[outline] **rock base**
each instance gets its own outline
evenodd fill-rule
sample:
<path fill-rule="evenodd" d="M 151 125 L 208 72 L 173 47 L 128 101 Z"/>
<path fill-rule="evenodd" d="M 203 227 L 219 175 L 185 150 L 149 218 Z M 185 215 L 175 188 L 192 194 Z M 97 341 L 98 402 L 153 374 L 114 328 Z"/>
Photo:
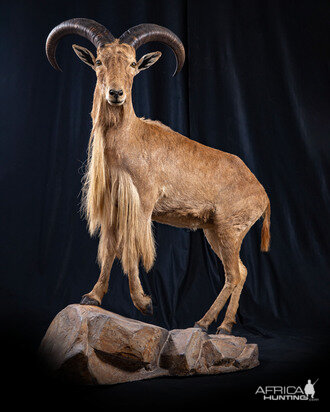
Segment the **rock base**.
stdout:
<path fill-rule="evenodd" d="M 53 371 L 60 377 L 77 383 L 94 384 L 112 384 L 152 378 L 167 375 L 185 376 L 203 374 L 217 374 L 250 369 L 258 365 L 258 348 L 256 344 L 247 344 L 245 338 L 225 335 L 209 335 L 201 330 L 195 328 L 168 330 L 136 320 L 129 319 L 97 307 L 80 305 L 69 305 L 56 316 L 49 327 L 40 345 L 39 353 Z"/>

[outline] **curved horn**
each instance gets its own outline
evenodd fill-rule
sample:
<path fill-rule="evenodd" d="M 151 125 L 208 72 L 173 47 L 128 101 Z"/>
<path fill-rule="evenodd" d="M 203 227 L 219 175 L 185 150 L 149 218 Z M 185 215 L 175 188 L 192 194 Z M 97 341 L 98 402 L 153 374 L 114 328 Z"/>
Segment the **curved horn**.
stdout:
<path fill-rule="evenodd" d="M 140 24 L 129 29 L 120 36 L 119 41 L 122 43 L 126 43 L 132 46 L 137 50 L 140 46 L 148 42 L 154 41 L 158 41 L 163 43 L 170 47 L 174 53 L 176 58 L 176 69 L 173 76 L 177 74 L 182 69 L 185 59 L 185 50 L 183 44 L 179 38 L 170 30 L 164 27 L 154 24 Z"/>
<path fill-rule="evenodd" d="M 48 36 L 46 43 L 46 55 L 51 65 L 57 70 L 61 70 L 56 61 L 56 50 L 59 40 L 63 37 L 70 34 L 77 34 L 90 40 L 96 48 L 106 43 L 110 43 L 114 40 L 114 36 L 102 25 L 93 20 L 84 18 L 75 18 L 63 22 L 55 27 Z"/>

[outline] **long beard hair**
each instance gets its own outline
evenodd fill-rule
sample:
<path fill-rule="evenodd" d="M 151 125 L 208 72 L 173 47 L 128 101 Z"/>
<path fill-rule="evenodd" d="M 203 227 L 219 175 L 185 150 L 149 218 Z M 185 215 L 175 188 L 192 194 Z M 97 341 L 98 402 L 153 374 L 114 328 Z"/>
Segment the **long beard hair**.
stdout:
<path fill-rule="evenodd" d="M 114 234 L 110 241 L 115 242 L 114 248 L 117 256 L 121 261 L 124 272 L 128 273 L 137 269 L 137 264 L 141 258 L 146 271 L 150 271 L 155 258 L 155 250 L 151 218 L 147 221 L 141 209 L 140 197 L 130 175 L 126 172 L 108 164 L 105 152 L 107 129 L 114 128 L 119 124 L 123 116 L 123 106 L 117 107 L 110 106 L 101 94 L 95 91 L 92 113 L 93 125 L 88 147 L 88 155 L 86 171 L 83 178 L 82 201 L 82 210 L 87 220 L 89 232 L 92 236 L 99 232 L 100 236 L 106 238 Z M 104 251 L 99 247 L 98 261 L 102 264 Z"/>

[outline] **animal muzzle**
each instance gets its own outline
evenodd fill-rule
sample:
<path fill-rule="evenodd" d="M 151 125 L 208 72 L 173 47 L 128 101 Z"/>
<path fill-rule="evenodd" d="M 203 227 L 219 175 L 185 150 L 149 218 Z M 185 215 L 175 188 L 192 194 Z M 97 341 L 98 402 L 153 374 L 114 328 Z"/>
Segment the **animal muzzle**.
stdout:
<path fill-rule="evenodd" d="M 108 92 L 107 93 L 106 98 L 109 104 L 113 105 L 118 106 L 122 105 L 125 101 L 126 99 L 126 95 L 122 89 L 116 88 L 109 88 Z"/>

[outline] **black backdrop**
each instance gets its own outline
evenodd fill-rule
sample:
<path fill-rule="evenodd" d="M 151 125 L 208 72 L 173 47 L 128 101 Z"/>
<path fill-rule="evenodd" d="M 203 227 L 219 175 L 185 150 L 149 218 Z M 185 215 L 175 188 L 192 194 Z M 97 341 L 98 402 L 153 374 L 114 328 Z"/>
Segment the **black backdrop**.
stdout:
<path fill-rule="evenodd" d="M 158 43 L 151 43 L 140 48 L 137 56 L 159 49 L 164 55 L 156 65 L 136 78 L 134 86 L 134 104 L 137 115 L 160 120 L 174 129 L 202 143 L 240 156 L 265 187 L 272 204 L 272 241 L 270 254 L 260 254 L 260 225 L 259 221 L 245 239 L 242 249 L 242 259 L 248 269 L 248 276 L 241 300 L 236 331 L 259 343 L 262 365 L 248 376 L 201 378 L 186 380 L 160 380 L 111 388 L 102 393 L 103 398 L 143 393 L 182 397 L 191 396 L 231 393 L 249 388 L 247 396 L 255 400 L 256 383 L 284 382 L 283 375 L 314 364 L 308 371 L 317 378 L 320 371 L 315 360 L 326 347 L 329 325 L 329 250 L 327 246 L 328 221 L 326 211 L 329 204 L 327 146 L 330 129 L 329 35 L 330 3 L 325 1 L 237 1 L 109 0 L 52 2 L 22 1 L 1 2 L 1 62 L 0 71 L 1 93 L 1 226 L 3 230 L 1 252 L 1 316 L 4 333 L 18 351 L 34 351 L 55 314 L 70 303 L 79 302 L 81 295 L 89 291 L 97 280 L 98 269 L 95 263 L 98 240 L 89 238 L 84 221 L 80 218 L 79 207 L 82 172 L 91 125 L 90 113 L 95 80 L 94 73 L 77 59 L 70 44 L 77 43 L 93 49 L 92 45 L 80 37 L 72 36 L 63 40 L 58 48 L 58 59 L 64 73 L 57 73 L 47 62 L 44 51 L 45 40 L 50 30 L 61 21 L 75 17 L 92 18 L 107 26 L 117 38 L 128 27 L 144 22 L 156 23 L 172 29 L 182 40 L 188 56 L 183 71 L 175 78 L 171 77 L 175 64 L 170 50 Z M 223 269 L 200 231 L 193 232 L 155 224 L 154 231 L 157 244 L 157 260 L 150 274 L 140 273 L 145 290 L 153 296 L 154 316 L 147 319 L 135 309 L 130 299 L 127 280 L 116 262 L 111 273 L 109 293 L 105 296 L 103 307 L 121 314 L 169 328 L 189 327 L 204 314 L 219 292 L 223 283 Z M 293 384 L 305 384 L 308 376 L 302 372 Z"/>

